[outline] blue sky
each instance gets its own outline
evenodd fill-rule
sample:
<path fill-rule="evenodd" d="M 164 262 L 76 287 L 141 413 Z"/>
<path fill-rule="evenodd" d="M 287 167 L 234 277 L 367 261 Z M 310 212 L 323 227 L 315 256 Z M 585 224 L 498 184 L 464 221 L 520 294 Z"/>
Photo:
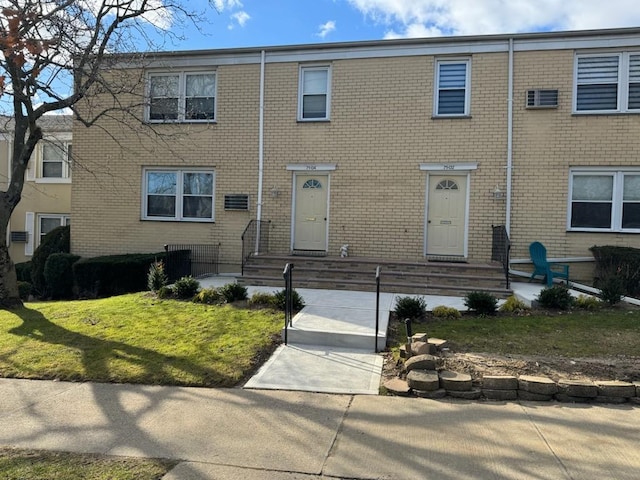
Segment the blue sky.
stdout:
<path fill-rule="evenodd" d="M 181 50 L 281 45 L 449 35 L 475 35 L 480 34 L 623 27 L 640 26 L 640 10 L 636 0 L 372 0 L 192 0 L 187 3 L 193 8 L 208 9 L 205 35 L 191 30 L 187 40 L 166 45 L 165 49 Z"/>

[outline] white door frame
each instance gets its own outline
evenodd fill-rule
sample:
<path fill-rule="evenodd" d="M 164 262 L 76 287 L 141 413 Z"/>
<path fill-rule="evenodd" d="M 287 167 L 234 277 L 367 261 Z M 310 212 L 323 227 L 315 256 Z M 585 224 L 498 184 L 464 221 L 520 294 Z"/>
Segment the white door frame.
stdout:
<path fill-rule="evenodd" d="M 292 181 L 292 196 L 291 221 L 290 250 L 293 251 L 295 242 L 295 221 L 296 215 L 297 179 L 298 175 L 305 175 L 303 176 L 315 175 L 319 177 L 326 177 L 327 198 L 326 211 L 325 234 L 325 252 L 328 252 L 329 246 L 329 227 L 330 219 L 329 215 L 330 209 L 330 189 L 331 177 L 329 171 L 335 169 L 335 166 L 331 166 L 334 168 L 309 168 L 313 165 L 308 165 L 300 166 L 297 165 L 293 166 L 287 166 L 287 170 L 293 170 Z M 304 167 L 302 168 L 292 168 L 294 167 Z M 322 165 L 328 167 L 328 165 Z"/>
<path fill-rule="evenodd" d="M 466 183 L 465 216 L 464 223 L 463 258 L 468 259 L 469 220 L 471 181 L 471 172 L 477 169 L 478 163 L 454 163 L 440 163 L 420 164 L 420 170 L 428 172 L 426 176 L 425 195 L 424 223 L 423 238 L 423 256 L 427 257 L 428 233 L 428 219 L 429 197 L 429 184 L 431 175 L 465 177 Z"/>

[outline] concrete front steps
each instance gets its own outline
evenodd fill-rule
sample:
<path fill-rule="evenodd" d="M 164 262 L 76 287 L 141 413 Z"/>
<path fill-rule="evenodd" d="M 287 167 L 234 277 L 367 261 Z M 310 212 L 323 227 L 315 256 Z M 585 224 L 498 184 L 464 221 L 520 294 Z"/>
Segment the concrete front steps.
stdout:
<path fill-rule="evenodd" d="M 446 295 L 463 297 L 470 292 L 480 290 L 486 291 L 500 298 L 507 298 L 511 293 L 507 288 L 504 273 L 501 265 L 426 261 L 409 262 L 357 257 L 312 257 L 268 254 L 249 258 L 244 268 L 244 273 L 238 282 L 247 285 L 283 286 L 282 272 L 286 263 L 294 264 L 293 277 L 294 288 L 314 288 L 363 291 L 375 291 L 376 284 L 375 277 L 376 267 L 381 266 L 381 291 L 385 292 L 430 295 Z"/>

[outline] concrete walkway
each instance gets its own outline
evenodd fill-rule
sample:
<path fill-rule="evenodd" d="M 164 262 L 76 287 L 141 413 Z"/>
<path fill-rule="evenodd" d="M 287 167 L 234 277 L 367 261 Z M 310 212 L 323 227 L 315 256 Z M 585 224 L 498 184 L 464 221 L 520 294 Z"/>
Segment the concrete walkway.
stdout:
<path fill-rule="evenodd" d="M 506 480 L 590 480 L 600 478 L 623 480 L 636 480 L 640 471 L 640 407 L 543 403 L 499 403 L 390 397 L 317 394 L 305 392 L 186 388 L 0 379 L 0 445 L 45 450 L 175 459 L 181 462 L 164 480 L 214 479 L 219 480 L 308 480 L 324 478 L 356 479 L 441 480 L 478 479 Z"/>

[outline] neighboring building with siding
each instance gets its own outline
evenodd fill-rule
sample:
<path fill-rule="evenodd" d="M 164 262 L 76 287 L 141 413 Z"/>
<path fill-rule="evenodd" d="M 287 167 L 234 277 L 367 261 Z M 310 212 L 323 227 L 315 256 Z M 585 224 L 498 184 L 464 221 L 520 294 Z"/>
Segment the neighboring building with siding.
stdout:
<path fill-rule="evenodd" d="M 49 115 L 41 118 L 39 122 L 45 137 L 39 142 L 29 163 L 21 199 L 11 217 L 9 228 L 9 252 L 13 261 L 18 263 L 30 260 L 44 235 L 58 226 L 70 224 L 71 206 L 71 173 L 72 117 L 68 115 Z M 11 173 L 10 162 L 13 149 L 13 122 L 11 118 L 0 117 L 0 166 L 2 189 L 6 190 Z"/>
<path fill-rule="evenodd" d="M 121 103 L 131 102 L 137 122 L 111 115 L 92 128 L 74 124 L 74 152 L 86 168 L 73 173 L 72 252 L 83 256 L 158 251 L 167 243 L 220 243 L 222 270 L 239 271 L 242 253 L 241 235 L 251 219 L 269 221 L 269 252 L 339 255 L 341 245 L 348 244 L 350 256 L 488 262 L 491 256 L 492 225 L 506 225 L 512 244 L 512 259 L 526 259 L 531 241 L 543 241 L 550 257 L 573 261 L 572 277 L 591 278 L 591 245 L 640 245 L 640 29 L 433 38 L 182 52 L 120 57 L 119 67 L 108 73 L 121 82 L 124 74 L 144 80 L 119 97 Z M 91 109 L 102 99 L 92 98 Z"/>

